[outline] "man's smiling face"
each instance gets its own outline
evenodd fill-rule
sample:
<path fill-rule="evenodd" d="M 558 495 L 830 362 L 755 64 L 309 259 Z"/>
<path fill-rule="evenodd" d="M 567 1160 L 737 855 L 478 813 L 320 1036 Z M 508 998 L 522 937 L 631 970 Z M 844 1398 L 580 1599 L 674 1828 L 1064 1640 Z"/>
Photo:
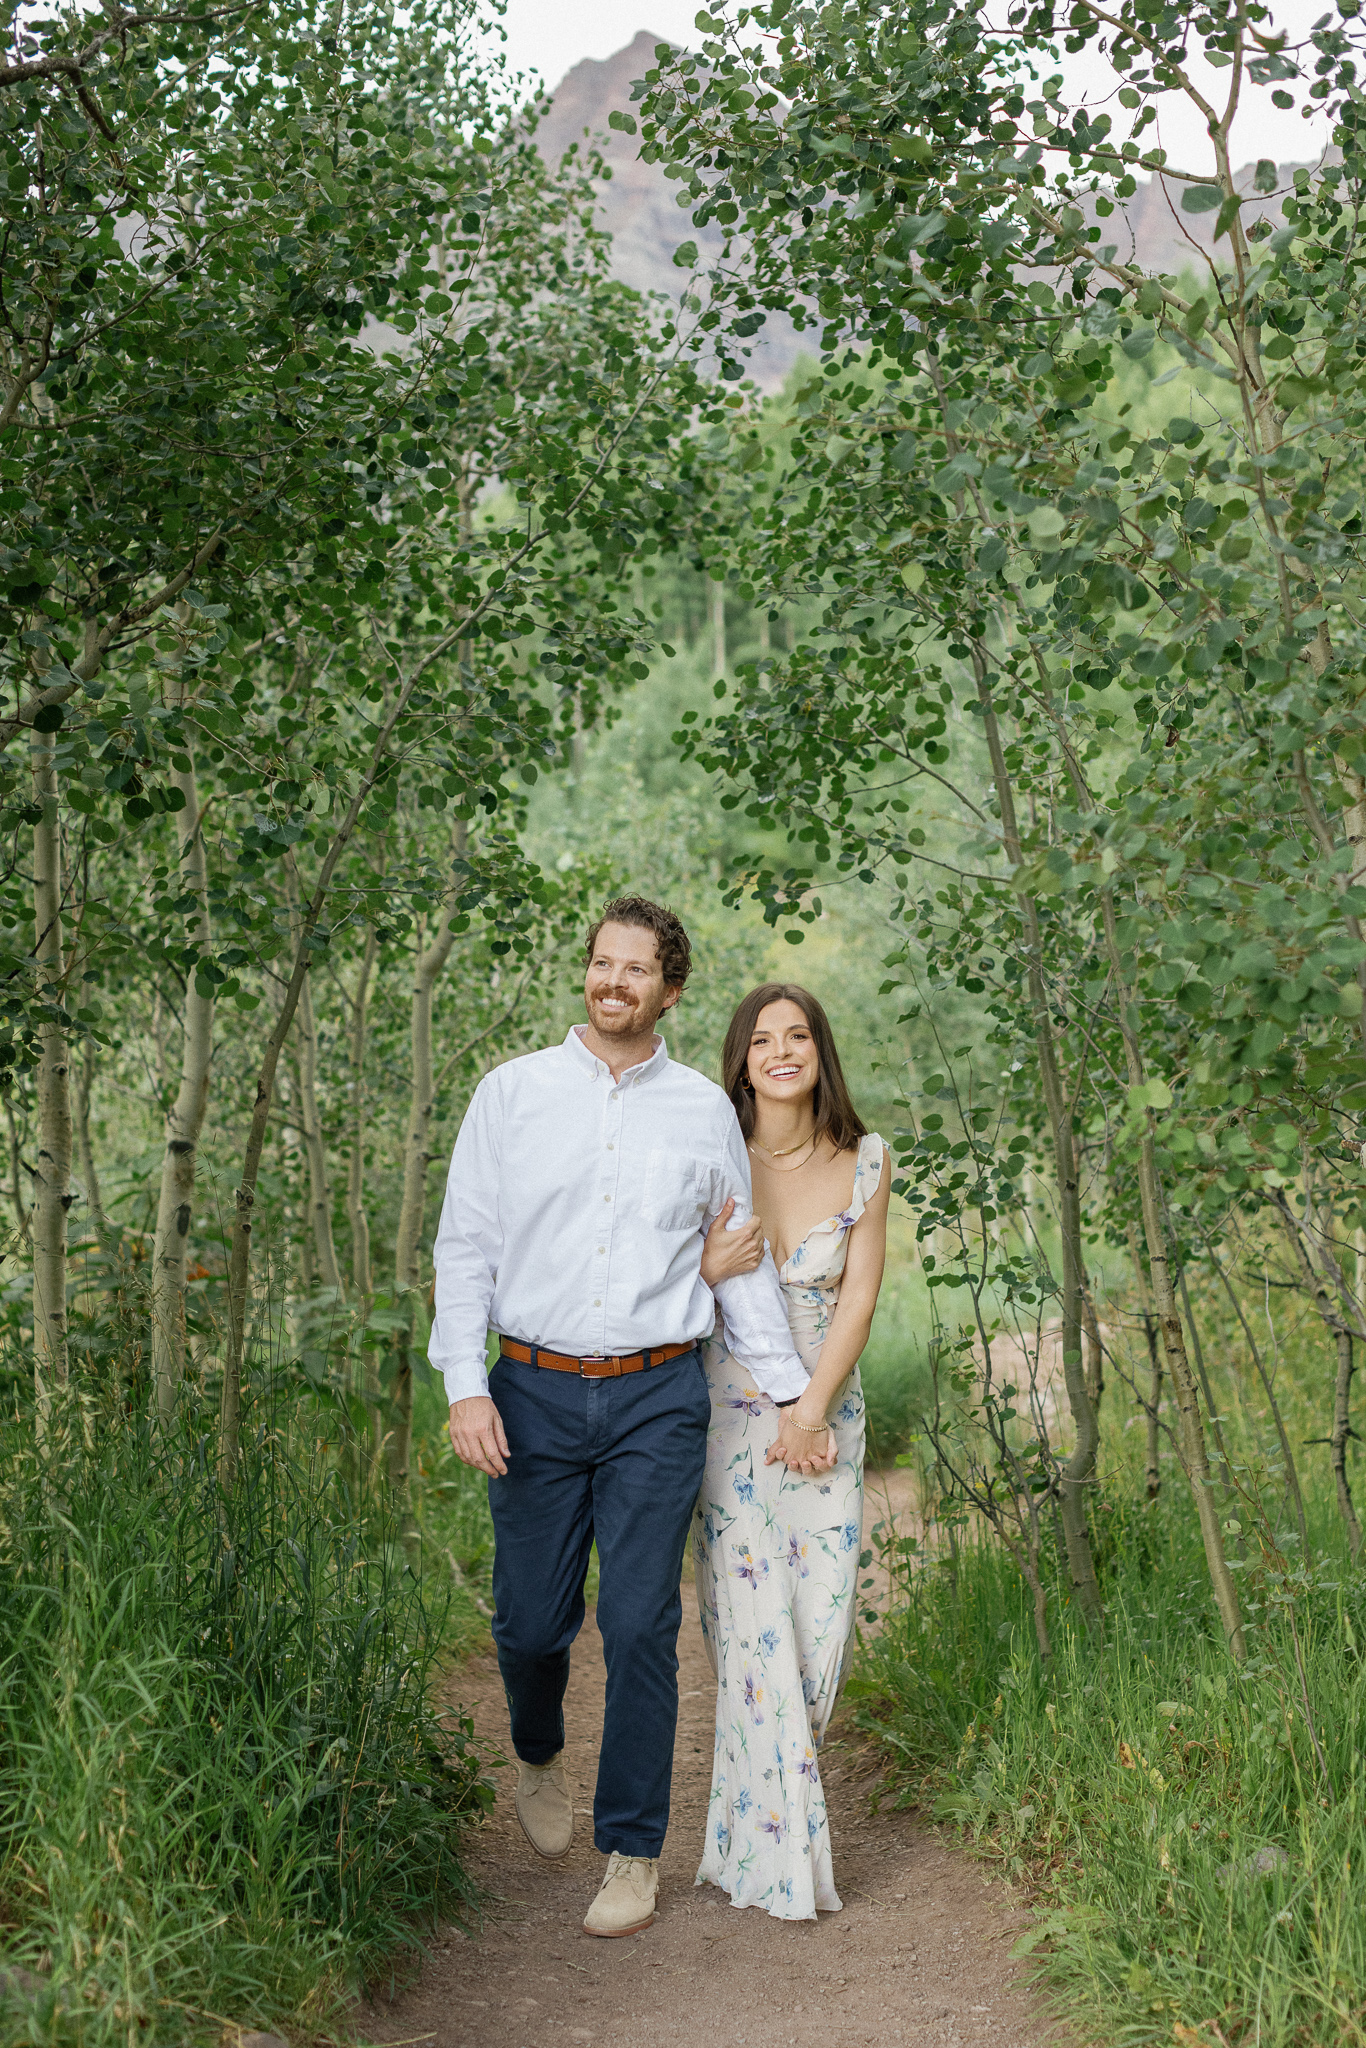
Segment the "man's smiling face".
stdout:
<path fill-rule="evenodd" d="M 585 977 L 585 1003 L 590 1023 L 603 1039 L 629 1039 L 652 1031 L 661 1014 L 678 1000 L 679 989 L 665 984 L 655 935 L 650 929 L 608 921 L 601 927 Z"/>

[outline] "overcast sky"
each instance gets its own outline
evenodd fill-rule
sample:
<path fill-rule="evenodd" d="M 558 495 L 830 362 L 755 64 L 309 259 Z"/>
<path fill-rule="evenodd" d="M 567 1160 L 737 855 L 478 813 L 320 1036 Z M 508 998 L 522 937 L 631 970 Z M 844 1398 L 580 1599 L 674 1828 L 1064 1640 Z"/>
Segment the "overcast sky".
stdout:
<path fill-rule="evenodd" d="M 507 33 L 506 49 L 514 70 L 537 73 L 551 88 L 582 58 L 605 59 L 629 44 L 641 29 L 665 40 L 686 44 L 700 40 L 694 24 L 698 0 L 562 0 L 508 0 L 503 25 Z M 1268 155 L 1280 161 L 1313 159 L 1327 138 L 1322 118 L 1307 122 L 1270 105 L 1270 88 L 1248 88 L 1234 129 L 1234 164 Z M 1197 113 L 1172 110 L 1163 116 L 1160 139 L 1173 162 L 1198 171 L 1208 168 L 1209 146 Z M 1273 21 L 1297 42 L 1325 12 L 1325 0 L 1273 0 Z M 1103 59 L 1064 58 L 1070 80 L 1103 93 L 1113 84 L 1113 75 Z M 1199 81 L 1217 102 L 1220 85 L 1227 92 L 1227 74 L 1205 70 Z M 1117 104 L 1105 102 L 1118 127 L 1124 115 Z M 996 0 L 991 13 L 1005 15 L 1005 0 Z"/>

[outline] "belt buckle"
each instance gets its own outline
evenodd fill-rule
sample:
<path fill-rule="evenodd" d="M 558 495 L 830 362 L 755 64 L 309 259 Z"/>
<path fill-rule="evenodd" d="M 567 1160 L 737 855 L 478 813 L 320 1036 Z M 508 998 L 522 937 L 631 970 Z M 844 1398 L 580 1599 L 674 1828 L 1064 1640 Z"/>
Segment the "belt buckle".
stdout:
<path fill-rule="evenodd" d="M 608 1367 L 609 1363 L 607 1354 L 580 1355 L 580 1376 L 597 1379 L 614 1376 L 610 1370 L 600 1371 L 587 1371 L 588 1366 L 599 1366 Z"/>

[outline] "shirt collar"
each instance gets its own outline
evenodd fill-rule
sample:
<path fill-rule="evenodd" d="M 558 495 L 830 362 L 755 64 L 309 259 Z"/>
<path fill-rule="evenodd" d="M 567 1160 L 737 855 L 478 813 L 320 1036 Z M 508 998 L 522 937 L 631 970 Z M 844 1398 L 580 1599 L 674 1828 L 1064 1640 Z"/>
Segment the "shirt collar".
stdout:
<path fill-rule="evenodd" d="M 601 1076 L 611 1079 L 611 1069 L 591 1052 L 584 1042 L 585 1025 L 575 1024 L 567 1033 L 564 1046 L 578 1065 L 595 1079 Z M 639 1081 L 664 1068 L 668 1062 L 667 1046 L 662 1036 L 655 1034 L 652 1053 L 646 1061 L 624 1071 L 619 1085 Z"/>

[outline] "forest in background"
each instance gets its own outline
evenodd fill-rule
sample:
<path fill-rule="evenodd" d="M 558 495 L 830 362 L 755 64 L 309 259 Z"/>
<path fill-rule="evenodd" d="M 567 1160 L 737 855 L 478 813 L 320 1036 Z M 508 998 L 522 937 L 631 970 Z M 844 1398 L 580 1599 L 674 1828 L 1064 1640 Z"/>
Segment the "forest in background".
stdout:
<path fill-rule="evenodd" d="M 32 2042 L 185 2041 L 236 2019 L 341 2027 L 349 1992 L 418 1947 L 433 1916 L 473 1910 L 460 1840 L 487 1802 L 477 1737 L 438 1675 L 487 1631 L 487 1503 L 442 1439 L 442 1395 L 423 1364 L 428 1253 L 444 1158 L 478 1075 L 576 1018 L 582 931 L 605 896 L 626 884 L 671 900 L 698 939 L 699 967 L 671 1044 L 706 1071 L 742 990 L 774 972 L 809 980 L 831 1009 L 861 1106 L 895 1149 L 890 1271 L 865 1364 L 875 1455 L 914 1466 L 916 1525 L 866 1530 L 892 1570 L 891 1604 L 866 1614 L 851 1695 L 899 1797 L 928 1802 L 1032 1888 L 1038 1919 L 1022 1946 L 1096 2038 L 1219 2043 L 1359 2040 L 1366 2003 L 1359 1799 L 1363 1696 L 1356 1362 L 1366 1331 L 1363 619 L 1360 28 L 1348 3 L 1293 49 L 1256 5 L 1017 6 L 999 29 L 962 4 L 699 15 L 700 57 L 660 47 L 632 112 L 613 115 L 725 246 L 652 308 L 609 277 L 589 147 L 547 168 L 458 0 L 405 14 L 360 0 L 328 13 L 262 5 L 47 22 L 13 13 L 0 90 L 7 175 L 0 341 L 0 1058 L 7 1152 L 0 1463 L 0 1873 L 6 2025 Z M 1333 113 L 1331 159 L 1236 186 L 1233 136 L 1247 82 Z M 1163 179 L 1176 215 L 1215 216 L 1214 261 L 1148 276 L 1105 228 L 1140 176 Z M 776 399 L 749 387 L 745 349 L 780 312 L 811 349 Z M 1150 129 L 1166 94 L 1194 97 L 1211 135 L 1206 161 L 1171 164 Z M 1109 111 L 1066 104 L 1057 41 L 1109 61 Z M 1186 67 L 1197 48 L 1228 88 L 1216 106 Z"/>

